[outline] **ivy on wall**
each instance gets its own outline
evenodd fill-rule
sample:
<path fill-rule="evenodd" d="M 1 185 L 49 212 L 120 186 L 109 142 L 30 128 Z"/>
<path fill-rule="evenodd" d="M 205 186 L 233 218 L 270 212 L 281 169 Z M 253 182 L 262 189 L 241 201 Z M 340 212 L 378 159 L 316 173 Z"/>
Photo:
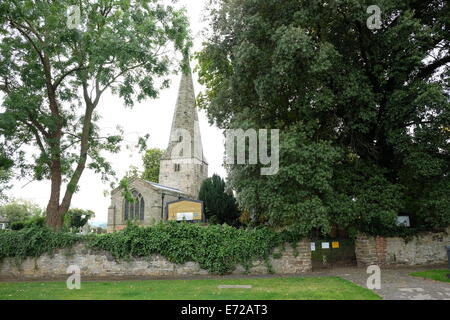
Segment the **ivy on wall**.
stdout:
<path fill-rule="evenodd" d="M 217 225 L 203 226 L 195 224 L 167 222 L 149 227 L 139 227 L 130 225 L 122 231 L 109 234 L 83 236 L 66 233 L 56 233 L 44 228 L 33 227 L 17 231 L 0 230 L 0 261 L 5 258 L 16 258 L 22 260 L 27 257 L 38 257 L 45 253 L 51 253 L 56 249 L 70 248 L 78 242 L 84 242 L 88 248 L 108 251 L 118 260 L 122 259 L 127 260 L 133 257 L 149 257 L 153 254 L 160 254 L 173 263 L 182 264 L 189 261 L 198 262 L 200 267 L 216 274 L 225 274 L 233 271 L 237 264 L 242 264 L 247 271 L 250 267 L 253 260 L 264 260 L 269 270 L 268 258 L 275 247 L 280 246 L 287 240 L 285 235 L 265 228 L 247 230 L 234 228 L 226 225 Z"/>
<path fill-rule="evenodd" d="M 99 236 L 92 239 L 87 246 L 108 251 L 117 259 L 128 259 L 132 257 L 145 257 L 154 254 L 160 254 L 172 262 L 180 264 L 190 261 L 198 262 L 201 268 L 208 270 L 213 273 L 222 274 L 231 272 L 237 264 L 241 264 L 248 270 L 251 265 L 251 261 L 256 259 L 267 260 L 273 248 L 282 244 L 282 239 L 277 233 L 268 229 L 260 229 L 248 230 L 238 229 L 225 225 L 211 225 L 207 227 L 193 224 L 171 222 L 159 224 L 155 226 L 145 228 L 130 226 L 123 231 Z"/>
<path fill-rule="evenodd" d="M 33 226 L 33 227 L 23 229 L 18 231 L 2 230 L 0 232 L 0 261 L 6 258 L 14 258 L 20 261 L 28 257 L 38 257 L 46 253 L 52 254 L 56 249 L 69 248 L 82 239 L 81 236 L 70 233 L 56 233 L 44 227 Z"/>

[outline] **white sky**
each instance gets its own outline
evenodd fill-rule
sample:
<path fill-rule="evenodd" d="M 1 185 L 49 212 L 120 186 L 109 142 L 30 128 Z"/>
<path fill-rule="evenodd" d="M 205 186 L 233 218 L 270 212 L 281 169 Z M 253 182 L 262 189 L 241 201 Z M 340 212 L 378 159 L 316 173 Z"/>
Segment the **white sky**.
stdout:
<path fill-rule="evenodd" d="M 168 143 L 172 119 L 176 101 L 178 88 L 181 75 L 173 75 L 171 79 L 171 87 L 161 92 L 158 99 L 144 101 L 140 104 L 136 103 L 132 109 L 124 107 L 119 98 L 105 93 L 100 102 L 97 110 L 102 118 L 99 122 L 99 126 L 106 132 L 113 132 L 118 124 L 125 130 L 124 137 L 127 145 L 135 146 L 139 136 L 150 134 L 147 146 L 165 149 Z M 101 182 L 100 175 L 86 169 L 83 174 L 80 181 L 80 191 L 75 194 L 72 201 L 72 207 L 94 210 L 96 215 L 93 221 L 98 222 L 107 222 L 107 209 L 110 203 L 109 195 L 104 196 L 104 190 L 109 191 L 109 185 Z M 199 119 L 204 153 L 209 164 L 209 175 L 216 173 L 225 178 L 226 173 L 223 167 L 224 140 L 221 130 L 209 125 L 204 111 L 199 111 Z M 49 199 L 50 185 L 48 181 L 27 183 L 28 181 L 22 180 L 13 182 L 13 189 L 7 194 L 14 198 L 32 201 L 45 208 Z M 179 0 L 177 6 L 185 6 L 190 20 L 192 33 L 194 37 L 194 51 L 199 51 L 201 47 L 200 31 L 207 26 L 201 20 L 201 15 L 207 0 Z M 129 150 L 123 147 L 120 153 L 108 156 L 114 170 L 117 174 L 118 180 L 122 177 L 132 164 L 142 170 L 142 156 L 137 149 Z M 197 94 L 204 89 L 197 82 L 197 75 L 193 73 L 195 93 Z M 190 66 L 194 67 L 195 60 Z"/>

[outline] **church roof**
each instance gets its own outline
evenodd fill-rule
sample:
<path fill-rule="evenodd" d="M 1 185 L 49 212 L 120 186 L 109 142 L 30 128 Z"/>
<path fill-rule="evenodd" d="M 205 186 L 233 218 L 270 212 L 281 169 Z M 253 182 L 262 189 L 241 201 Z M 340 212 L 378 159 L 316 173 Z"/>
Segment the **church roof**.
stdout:
<path fill-rule="evenodd" d="M 182 191 L 176 188 L 165 186 L 157 183 L 142 179 L 138 177 L 132 177 L 129 181 L 130 184 L 137 180 L 148 184 L 152 187 L 156 189 L 178 193 L 184 195 L 186 194 Z M 111 191 L 112 194 L 118 192 L 122 188 L 119 186 L 117 187 Z"/>
<path fill-rule="evenodd" d="M 145 180 L 144 181 L 156 188 L 162 190 L 170 191 L 179 193 L 184 194 L 181 190 L 174 188 L 166 186 L 160 185 L 160 184 Z"/>

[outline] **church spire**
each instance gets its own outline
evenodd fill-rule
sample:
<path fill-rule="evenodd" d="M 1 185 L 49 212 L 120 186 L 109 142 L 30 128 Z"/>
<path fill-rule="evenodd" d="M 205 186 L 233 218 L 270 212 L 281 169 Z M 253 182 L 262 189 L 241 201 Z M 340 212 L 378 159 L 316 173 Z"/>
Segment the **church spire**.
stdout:
<path fill-rule="evenodd" d="M 201 182 L 207 177 L 207 162 L 204 156 L 200 132 L 197 108 L 196 110 L 194 87 L 190 67 L 182 73 L 172 124 L 168 147 L 162 157 L 160 169 L 160 183 L 168 186 L 175 187 L 185 192 L 193 197 L 197 197 Z"/>
<path fill-rule="evenodd" d="M 189 66 L 187 71 L 182 73 L 175 110 L 172 122 L 169 144 L 164 156 L 165 159 L 171 159 L 180 158 L 187 159 L 192 158 L 201 162 L 206 161 L 204 157 L 198 119 L 198 114 L 195 102 L 195 96 L 191 71 Z"/>

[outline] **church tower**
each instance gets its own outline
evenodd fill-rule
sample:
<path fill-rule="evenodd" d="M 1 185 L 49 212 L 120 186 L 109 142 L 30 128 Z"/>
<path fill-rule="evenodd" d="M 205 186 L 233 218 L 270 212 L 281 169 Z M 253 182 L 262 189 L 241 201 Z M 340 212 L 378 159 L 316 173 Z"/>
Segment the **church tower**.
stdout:
<path fill-rule="evenodd" d="M 176 188 L 187 194 L 192 198 L 197 199 L 201 184 L 208 176 L 208 164 L 204 156 L 203 151 L 198 119 L 198 115 L 195 103 L 195 97 L 191 70 L 187 72 L 183 72 L 181 79 L 171 130 L 168 147 L 161 159 L 159 181 L 160 184 Z"/>

